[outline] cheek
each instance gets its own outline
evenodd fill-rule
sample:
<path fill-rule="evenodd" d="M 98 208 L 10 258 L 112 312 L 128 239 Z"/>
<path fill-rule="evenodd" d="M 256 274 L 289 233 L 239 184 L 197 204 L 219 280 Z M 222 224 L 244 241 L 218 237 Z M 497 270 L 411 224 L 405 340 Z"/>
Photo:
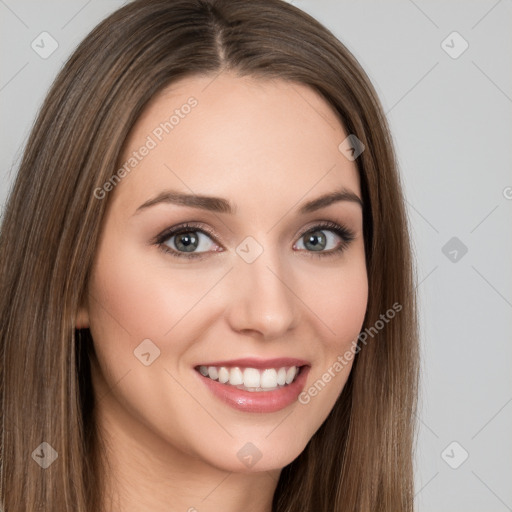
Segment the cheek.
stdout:
<path fill-rule="evenodd" d="M 359 334 L 363 324 L 368 302 L 368 284 L 364 253 L 361 258 L 352 258 L 343 264 L 315 273 L 315 279 L 303 283 L 303 293 L 308 297 L 307 301 L 318 320 L 320 332 L 325 334 L 322 338 L 325 351 L 331 355 L 335 352 L 344 351 Z"/>
<path fill-rule="evenodd" d="M 333 319 L 332 329 L 336 334 L 336 343 L 338 350 L 345 349 L 356 339 L 360 332 L 362 327 L 367 307 L 368 295 L 368 286 L 366 274 L 365 272 L 346 279 L 341 279 L 340 287 L 337 293 L 338 299 L 330 302 L 329 318 Z M 332 297 L 337 296 L 333 290 Z"/>
<path fill-rule="evenodd" d="M 315 293 L 308 292 L 308 296 L 311 301 L 311 308 L 317 316 L 317 333 L 324 333 L 318 338 L 317 359 L 310 372 L 306 387 L 299 397 L 299 401 L 309 416 L 317 419 L 316 423 L 311 425 L 308 435 L 313 435 L 314 431 L 324 420 L 332 409 L 346 383 L 353 365 L 355 353 L 355 344 L 362 328 L 368 300 L 368 282 L 364 257 L 347 260 L 346 265 L 341 265 L 334 271 L 330 269 L 324 273 L 318 273 L 315 277 Z"/>
<path fill-rule="evenodd" d="M 109 340 L 109 334 L 119 333 L 120 337 L 129 337 L 135 342 L 148 338 L 160 339 L 166 335 L 204 293 L 205 284 L 190 272 L 176 271 L 171 275 L 163 263 L 155 265 L 155 256 L 150 257 L 132 244 L 123 245 L 120 239 L 118 244 L 112 236 L 112 242 L 100 248 L 97 263 L 92 274 L 90 290 L 94 299 L 91 304 L 91 321 L 98 331 L 108 329 L 111 333 L 104 333 Z M 100 335 L 98 339 L 105 339 Z"/>
<path fill-rule="evenodd" d="M 110 252 L 102 252 L 92 275 L 90 290 L 92 298 L 91 309 L 91 327 L 98 331 L 109 331 L 103 333 L 109 337 L 115 333 L 124 338 L 143 339 L 160 334 L 163 329 L 161 311 L 166 309 L 173 304 L 163 304 L 158 288 L 154 288 L 153 277 L 144 272 L 144 267 L 135 259 L 131 258 L 130 252 L 124 252 L 115 260 L 108 257 Z"/>

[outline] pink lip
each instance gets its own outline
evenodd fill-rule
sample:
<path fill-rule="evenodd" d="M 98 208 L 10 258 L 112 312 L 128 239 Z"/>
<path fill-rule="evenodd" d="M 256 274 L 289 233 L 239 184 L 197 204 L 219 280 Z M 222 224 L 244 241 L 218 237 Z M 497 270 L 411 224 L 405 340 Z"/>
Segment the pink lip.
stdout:
<path fill-rule="evenodd" d="M 241 359 L 202 363 L 196 367 L 202 366 L 229 367 L 254 368 L 258 369 L 275 368 L 298 366 L 296 367 L 305 366 L 310 366 L 309 362 L 305 360 L 293 358 L 256 359 L 254 358 L 241 358 Z"/>
<path fill-rule="evenodd" d="M 291 384 L 283 386 L 282 388 L 271 391 L 254 392 L 242 390 L 228 384 L 222 384 L 207 377 L 205 377 L 197 371 L 195 372 L 198 376 L 215 396 L 225 403 L 236 409 L 246 412 L 268 413 L 278 411 L 290 405 L 297 400 L 297 398 L 304 388 L 310 367 L 297 364 L 299 360 L 289 359 L 283 359 L 267 360 L 263 366 L 254 366 L 254 360 L 244 359 L 237 366 L 247 367 L 268 368 L 275 368 L 285 366 L 301 366 L 299 374 Z M 229 366 L 224 363 L 216 362 L 207 366 Z M 234 361 L 230 361 L 230 366 L 233 365 Z M 283 365 L 283 361 L 289 362 Z"/>

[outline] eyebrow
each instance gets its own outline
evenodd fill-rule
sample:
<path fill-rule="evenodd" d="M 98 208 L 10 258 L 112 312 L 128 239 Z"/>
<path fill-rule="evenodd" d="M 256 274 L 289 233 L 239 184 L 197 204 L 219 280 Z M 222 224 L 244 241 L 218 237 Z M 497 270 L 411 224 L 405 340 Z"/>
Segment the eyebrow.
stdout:
<path fill-rule="evenodd" d="M 236 214 L 238 208 L 225 198 L 193 194 L 187 194 L 172 190 L 166 190 L 155 197 L 147 201 L 137 208 L 135 214 L 152 206 L 164 203 L 201 209 L 218 213 Z M 299 209 L 299 214 L 307 214 L 341 201 L 353 202 L 359 204 L 363 209 L 363 203 L 359 195 L 343 187 L 331 193 L 326 194 L 305 203 Z"/>

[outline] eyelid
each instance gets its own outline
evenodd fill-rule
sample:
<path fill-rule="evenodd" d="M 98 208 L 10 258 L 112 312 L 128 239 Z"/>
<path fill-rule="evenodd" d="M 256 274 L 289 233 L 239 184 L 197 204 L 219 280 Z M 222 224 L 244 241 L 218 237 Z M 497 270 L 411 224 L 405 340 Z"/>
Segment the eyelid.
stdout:
<path fill-rule="evenodd" d="M 328 230 L 332 230 L 335 232 L 341 231 L 345 234 L 347 238 L 354 238 L 355 234 L 352 230 L 347 227 L 342 223 L 338 223 L 333 221 L 325 220 L 318 220 L 316 221 L 312 221 L 309 225 L 298 232 L 295 236 L 295 238 L 299 238 L 303 236 L 307 233 L 316 230 L 320 230 L 324 229 Z"/>
<path fill-rule="evenodd" d="M 193 221 L 190 221 L 167 228 L 158 235 L 152 240 L 152 243 L 157 243 L 162 242 L 173 236 L 182 232 L 193 231 L 197 231 L 202 232 L 206 234 L 212 238 L 218 245 L 222 245 L 216 240 L 216 235 L 214 231 L 210 228 L 201 224 L 197 224 Z"/>

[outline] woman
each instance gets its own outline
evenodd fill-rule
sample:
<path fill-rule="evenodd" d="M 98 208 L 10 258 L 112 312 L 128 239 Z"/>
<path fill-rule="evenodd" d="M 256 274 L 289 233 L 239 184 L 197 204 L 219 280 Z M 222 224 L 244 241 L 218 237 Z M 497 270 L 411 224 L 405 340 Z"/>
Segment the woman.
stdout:
<path fill-rule="evenodd" d="M 416 311 L 411 253 L 404 202 L 388 128 L 373 86 L 352 55 L 328 30 L 297 8 L 279 0 L 136 0 L 105 19 L 79 46 L 53 84 L 34 127 L 3 217 L 0 250 L 1 273 L 2 499 L 4 512 L 41 510 L 106 511 L 158 510 L 336 511 L 411 511 L 413 507 L 412 447 L 418 364 Z"/>

